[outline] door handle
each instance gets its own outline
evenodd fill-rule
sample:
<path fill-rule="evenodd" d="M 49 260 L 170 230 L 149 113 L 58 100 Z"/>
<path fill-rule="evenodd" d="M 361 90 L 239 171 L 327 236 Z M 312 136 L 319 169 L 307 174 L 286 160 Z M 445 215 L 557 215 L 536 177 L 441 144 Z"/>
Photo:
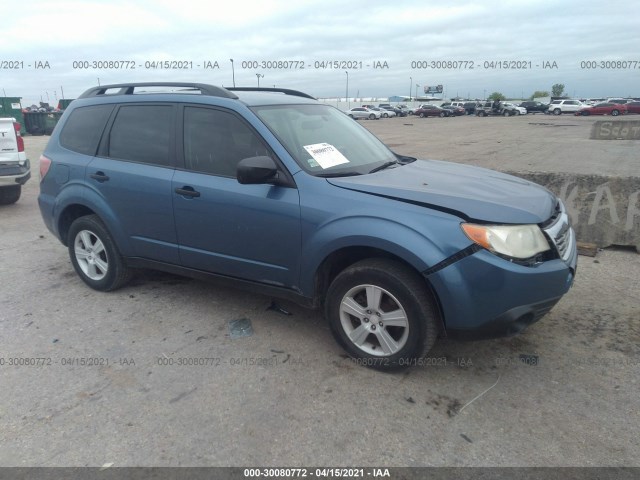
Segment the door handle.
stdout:
<path fill-rule="evenodd" d="M 91 178 L 96 180 L 101 183 L 102 183 L 109 180 L 110 177 L 104 174 L 105 173 L 101 171 L 97 171 L 95 174 L 91 174 L 90 177 Z"/>
<path fill-rule="evenodd" d="M 176 188 L 175 191 L 177 194 L 188 197 L 192 197 L 192 198 L 200 196 L 200 192 L 194 190 L 193 187 L 188 186 L 184 186 L 181 188 Z"/>

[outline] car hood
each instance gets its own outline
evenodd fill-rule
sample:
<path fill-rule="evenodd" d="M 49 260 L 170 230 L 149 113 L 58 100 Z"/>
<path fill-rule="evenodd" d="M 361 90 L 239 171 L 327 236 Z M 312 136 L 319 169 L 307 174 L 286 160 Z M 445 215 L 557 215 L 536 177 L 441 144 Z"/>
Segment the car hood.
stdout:
<path fill-rule="evenodd" d="M 423 205 L 434 209 L 451 213 L 466 220 L 490 223 L 523 224 L 539 224 L 549 219 L 555 211 L 557 199 L 551 192 L 541 186 L 517 177 L 478 167 L 434 160 L 418 160 L 412 163 L 370 174 L 360 176 L 329 178 L 328 182 L 335 186 L 365 193 Z"/>

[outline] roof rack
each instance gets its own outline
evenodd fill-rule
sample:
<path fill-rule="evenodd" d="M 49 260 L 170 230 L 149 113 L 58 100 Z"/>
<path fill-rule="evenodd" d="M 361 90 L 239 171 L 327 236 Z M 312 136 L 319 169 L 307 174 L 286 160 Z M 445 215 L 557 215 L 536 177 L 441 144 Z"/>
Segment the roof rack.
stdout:
<path fill-rule="evenodd" d="M 130 83 L 105 85 L 89 88 L 77 98 L 84 98 L 95 97 L 105 95 L 131 95 L 135 93 L 135 89 L 143 87 L 182 87 L 185 91 L 190 90 L 199 90 L 201 95 L 205 95 L 228 98 L 237 99 L 238 97 L 224 88 L 206 84 L 196 83 L 174 82 L 153 82 L 149 83 Z M 119 88 L 119 91 L 112 93 L 105 93 L 109 90 L 114 90 Z"/>
<path fill-rule="evenodd" d="M 297 96 L 311 99 L 316 100 L 316 98 L 308 94 L 296 90 L 281 88 L 250 87 L 227 87 L 226 90 L 233 91 L 255 91 L 272 92 L 283 93 L 287 95 Z"/>

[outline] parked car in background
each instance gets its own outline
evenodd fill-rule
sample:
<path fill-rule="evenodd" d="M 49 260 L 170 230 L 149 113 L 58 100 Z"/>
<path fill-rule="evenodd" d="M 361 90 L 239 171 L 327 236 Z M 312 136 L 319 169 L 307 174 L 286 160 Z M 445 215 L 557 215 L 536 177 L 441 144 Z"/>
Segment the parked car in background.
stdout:
<path fill-rule="evenodd" d="M 525 108 L 528 113 L 546 113 L 550 105 L 540 102 L 536 101 L 524 101 L 519 104 L 519 106 Z"/>
<path fill-rule="evenodd" d="M 393 112 L 399 117 L 403 117 L 407 116 L 407 113 L 404 111 L 396 107 L 391 106 L 389 107 L 378 107 L 381 108 L 383 110 L 385 110 Z"/>
<path fill-rule="evenodd" d="M 403 104 L 399 104 L 395 106 L 395 108 L 401 111 L 404 115 L 400 115 L 402 116 L 405 116 L 413 114 L 413 110 L 408 107 L 407 105 Z"/>
<path fill-rule="evenodd" d="M 628 114 L 629 113 L 640 114 L 640 101 L 634 101 L 626 104 Z"/>
<path fill-rule="evenodd" d="M 383 108 L 375 107 L 369 107 L 370 110 L 380 113 L 381 117 L 384 118 L 389 118 L 397 116 L 394 110 L 387 110 Z"/>
<path fill-rule="evenodd" d="M 608 103 L 623 104 L 626 104 L 633 101 L 633 99 L 628 98 L 613 97 L 611 98 L 606 99 L 607 104 Z"/>
<path fill-rule="evenodd" d="M 596 115 L 609 115 L 616 116 L 627 113 L 627 105 L 623 104 L 619 104 L 608 102 L 602 102 L 604 103 L 599 103 L 593 106 L 584 107 L 577 111 L 575 115 L 581 116 Z"/>
<path fill-rule="evenodd" d="M 355 107 L 345 113 L 352 118 L 357 119 L 369 119 L 371 120 L 380 119 L 381 113 L 377 112 L 364 107 Z"/>
<path fill-rule="evenodd" d="M 585 106 L 583 103 L 578 100 L 553 100 L 549 105 L 547 113 L 556 115 L 560 115 L 563 113 L 574 113 L 576 112 Z"/>
<path fill-rule="evenodd" d="M 463 107 L 468 115 L 472 115 L 475 114 L 476 108 L 477 103 L 474 101 L 464 102 Z"/>
<path fill-rule="evenodd" d="M 424 104 L 426 105 L 421 105 L 418 109 L 414 111 L 414 114 L 422 118 L 431 116 L 448 117 L 452 114 L 447 110 L 432 104 Z"/>
<path fill-rule="evenodd" d="M 504 106 L 504 102 L 500 102 L 496 105 L 493 101 L 488 100 L 477 103 L 476 108 L 475 115 L 484 117 L 489 116 L 495 116 L 499 115 L 504 116 L 513 116 L 518 113 L 515 107 Z"/>
<path fill-rule="evenodd" d="M 451 116 L 459 116 L 466 115 L 466 110 L 462 107 L 451 104 L 446 106 L 442 104 L 441 108 L 442 108 L 449 111 Z"/>
<path fill-rule="evenodd" d="M 516 111 L 516 115 L 525 115 L 528 113 L 526 109 L 526 108 L 519 106 L 509 102 L 502 102 L 504 107 L 508 108 L 512 108 Z"/>
<path fill-rule="evenodd" d="M 22 185 L 26 183 L 30 177 L 30 163 L 26 156 L 24 145 L 24 141 L 20 134 L 21 128 L 21 124 L 17 122 L 15 118 L 0 118 L 0 205 L 6 205 L 16 203 L 20 197 Z"/>

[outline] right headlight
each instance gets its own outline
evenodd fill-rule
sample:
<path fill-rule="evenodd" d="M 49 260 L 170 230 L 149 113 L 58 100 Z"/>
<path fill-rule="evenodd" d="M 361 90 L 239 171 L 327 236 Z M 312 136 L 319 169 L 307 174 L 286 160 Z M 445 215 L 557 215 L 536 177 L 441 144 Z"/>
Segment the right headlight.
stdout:
<path fill-rule="evenodd" d="M 470 240 L 479 245 L 493 252 L 519 259 L 527 259 L 550 249 L 550 245 L 538 225 L 484 225 L 468 223 L 462 223 L 461 228 Z"/>

